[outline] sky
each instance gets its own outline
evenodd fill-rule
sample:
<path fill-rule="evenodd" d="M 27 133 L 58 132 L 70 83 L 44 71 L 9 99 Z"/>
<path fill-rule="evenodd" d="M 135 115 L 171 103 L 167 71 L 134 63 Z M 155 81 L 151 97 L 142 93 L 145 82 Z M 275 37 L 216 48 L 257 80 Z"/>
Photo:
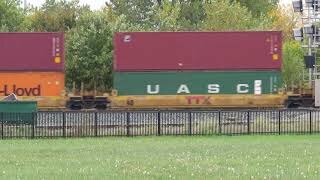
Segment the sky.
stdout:
<path fill-rule="evenodd" d="M 86 4 L 90 5 L 91 8 L 97 10 L 95 9 L 100 9 L 105 3 L 106 0 L 80 0 L 81 5 L 82 4 Z M 35 6 L 39 6 L 46 1 L 44 0 L 27 0 L 27 3 L 29 3 Z M 291 0 L 280 0 L 280 3 L 283 4 L 289 4 L 293 1 Z"/>
<path fill-rule="evenodd" d="M 280 3 L 283 4 L 288 4 L 292 3 L 292 0 L 280 0 Z"/>

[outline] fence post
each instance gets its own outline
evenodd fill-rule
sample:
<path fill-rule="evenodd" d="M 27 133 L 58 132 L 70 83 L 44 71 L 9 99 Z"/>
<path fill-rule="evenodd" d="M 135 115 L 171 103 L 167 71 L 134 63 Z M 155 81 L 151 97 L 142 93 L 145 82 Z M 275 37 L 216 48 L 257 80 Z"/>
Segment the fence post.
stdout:
<path fill-rule="evenodd" d="M 62 122 L 63 120 L 62 124 L 63 128 L 62 126 L 63 130 L 63 136 L 65 139 L 66 135 L 66 112 L 63 111 L 62 116 L 63 114 Z"/>
<path fill-rule="evenodd" d="M 191 110 L 189 110 L 188 114 L 189 128 L 189 134 L 191 137 L 192 133 L 192 116 L 191 118 L 192 114 Z"/>
<path fill-rule="evenodd" d="M 218 132 L 220 136 L 222 132 L 221 123 L 221 112 L 219 109 L 218 116 L 218 129 L 219 127 Z"/>
<path fill-rule="evenodd" d="M 161 111 L 158 111 L 157 114 L 157 135 L 160 136 L 161 136 Z"/>
<path fill-rule="evenodd" d="M 4 113 L 0 113 L 1 121 L 1 138 L 4 139 Z"/>
<path fill-rule="evenodd" d="M 278 133 L 280 136 L 281 132 L 281 110 L 279 110 L 278 115 Z"/>
<path fill-rule="evenodd" d="M 98 135 L 98 114 L 96 111 L 94 114 L 94 129 L 95 137 L 99 136 Z"/>
<path fill-rule="evenodd" d="M 248 110 L 247 114 L 248 112 L 247 117 L 247 132 L 249 136 L 250 134 L 250 110 Z"/>
<path fill-rule="evenodd" d="M 127 129 L 126 127 L 126 132 L 127 136 L 130 136 L 130 112 L 127 112 L 126 117 L 126 122 L 127 120 L 126 125 Z"/>
<path fill-rule="evenodd" d="M 309 122 L 310 120 L 309 125 L 310 123 L 309 130 L 310 134 L 312 134 L 312 110 L 310 110 L 309 115 Z"/>

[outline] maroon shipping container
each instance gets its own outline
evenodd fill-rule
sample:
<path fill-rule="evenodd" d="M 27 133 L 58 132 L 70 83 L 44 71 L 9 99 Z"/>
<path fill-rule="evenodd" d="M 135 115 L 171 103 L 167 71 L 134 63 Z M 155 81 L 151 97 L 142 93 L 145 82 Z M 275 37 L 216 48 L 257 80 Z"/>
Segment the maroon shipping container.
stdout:
<path fill-rule="evenodd" d="M 0 33 L 0 71 L 64 71 L 64 38 L 63 33 Z"/>
<path fill-rule="evenodd" d="M 282 37 L 281 32 L 271 31 L 266 31 L 262 32 L 129 32 L 117 33 L 115 36 L 115 60 L 114 67 L 115 71 L 154 71 L 177 70 L 268 70 L 277 70 L 281 69 L 282 63 Z"/>

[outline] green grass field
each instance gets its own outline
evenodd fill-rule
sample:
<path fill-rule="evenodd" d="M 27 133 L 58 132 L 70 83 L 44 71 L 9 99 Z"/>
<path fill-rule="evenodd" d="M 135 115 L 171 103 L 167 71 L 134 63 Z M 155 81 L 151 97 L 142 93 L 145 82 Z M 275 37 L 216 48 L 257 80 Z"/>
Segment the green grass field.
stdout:
<path fill-rule="evenodd" d="M 8 140 L 0 141 L 0 179 L 251 179 L 320 179 L 320 136 L 236 136 L 232 137 L 220 136 L 211 136 L 203 137 L 150 137 L 116 138 L 78 139 L 68 139 L 18 140 Z"/>

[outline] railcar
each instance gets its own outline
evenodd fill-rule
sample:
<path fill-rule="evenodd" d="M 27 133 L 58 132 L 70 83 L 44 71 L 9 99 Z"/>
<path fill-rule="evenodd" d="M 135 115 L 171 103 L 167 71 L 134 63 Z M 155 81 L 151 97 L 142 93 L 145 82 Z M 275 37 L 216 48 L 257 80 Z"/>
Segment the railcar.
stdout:
<path fill-rule="evenodd" d="M 282 49 L 282 41 L 281 32 L 273 31 L 261 31 L 259 32 L 124 32 L 115 34 L 114 42 L 115 46 L 114 53 L 114 90 L 108 93 L 71 93 L 65 90 L 65 65 L 64 37 L 63 33 L 0 33 L 0 53 L 2 54 L 0 62 L 0 98 L 13 93 L 21 100 L 36 100 L 40 109 L 48 109 L 67 108 L 75 110 L 92 109 L 161 109 L 192 108 L 234 108 L 315 107 L 318 101 L 319 82 L 315 81 L 313 90 L 296 93 L 282 91 L 281 87 Z"/>

